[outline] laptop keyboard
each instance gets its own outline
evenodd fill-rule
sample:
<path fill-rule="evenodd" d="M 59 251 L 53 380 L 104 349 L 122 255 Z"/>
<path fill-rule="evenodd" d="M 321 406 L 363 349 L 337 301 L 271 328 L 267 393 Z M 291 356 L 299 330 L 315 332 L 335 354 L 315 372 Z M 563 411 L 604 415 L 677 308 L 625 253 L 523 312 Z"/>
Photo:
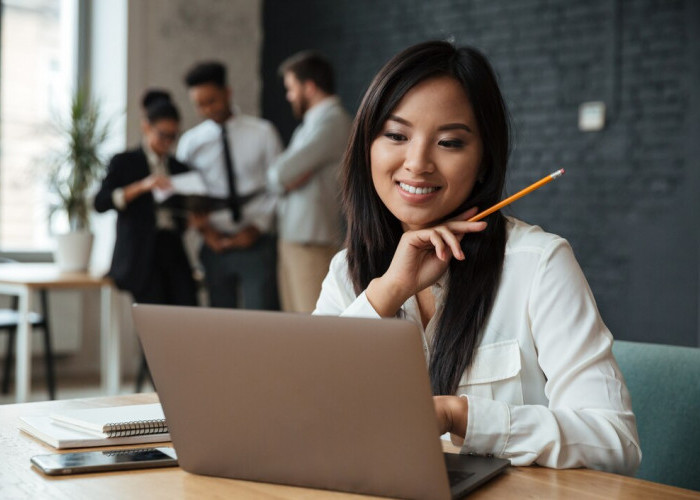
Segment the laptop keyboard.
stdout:
<path fill-rule="evenodd" d="M 448 476 L 450 487 L 452 487 L 458 484 L 474 475 L 474 473 L 469 472 L 462 470 L 448 470 Z"/>

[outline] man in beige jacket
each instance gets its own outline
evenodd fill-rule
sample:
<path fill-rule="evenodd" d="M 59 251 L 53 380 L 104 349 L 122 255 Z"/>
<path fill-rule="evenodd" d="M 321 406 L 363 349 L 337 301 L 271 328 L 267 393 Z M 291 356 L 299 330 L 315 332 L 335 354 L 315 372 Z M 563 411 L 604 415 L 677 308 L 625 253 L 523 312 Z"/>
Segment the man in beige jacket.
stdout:
<path fill-rule="evenodd" d="M 287 150 L 275 160 L 268 170 L 268 188 L 281 196 L 278 206 L 278 279 L 282 310 L 293 312 L 310 312 L 314 310 L 331 259 L 341 246 L 343 237 L 339 179 L 339 169 L 350 132 L 351 120 L 335 93 L 333 69 L 326 59 L 314 52 L 300 52 L 283 62 L 279 71 L 284 80 L 286 95 L 295 116 L 303 121 L 294 132 Z"/>

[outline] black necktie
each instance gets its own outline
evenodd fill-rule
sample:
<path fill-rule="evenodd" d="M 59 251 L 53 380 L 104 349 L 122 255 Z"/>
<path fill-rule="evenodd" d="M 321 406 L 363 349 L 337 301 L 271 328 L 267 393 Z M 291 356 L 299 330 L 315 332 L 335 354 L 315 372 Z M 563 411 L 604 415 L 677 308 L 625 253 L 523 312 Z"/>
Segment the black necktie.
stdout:
<path fill-rule="evenodd" d="M 222 123 L 222 138 L 225 166 L 229 190 L 229 202 L 234 221 L 239 222 L 241 217 L 240 205 L 237 193 L 236 186 L 234 168 L 233 162 L 229 146 L 228 136 L 226 130 L 226 125 Z"/>

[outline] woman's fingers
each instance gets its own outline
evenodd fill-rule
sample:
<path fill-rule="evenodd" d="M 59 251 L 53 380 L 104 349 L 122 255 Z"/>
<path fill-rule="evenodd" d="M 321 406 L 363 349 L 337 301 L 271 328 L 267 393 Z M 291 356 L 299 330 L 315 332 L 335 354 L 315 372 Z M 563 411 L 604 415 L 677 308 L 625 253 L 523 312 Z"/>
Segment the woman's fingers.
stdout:
<path fill-rule="evenodd" d="M 483 231 L 487 226 L 487 222 L 483 221 L 473 222 L 469 222 L 466 220 L 462 220 L 458 221 L 456 220 L 445 223 L 444 226 L 454 233 L 459 234 L 462 236 L 467 233 Z"/>
<path fill-rule="evenodd" d="M 469 222 L 466 220 L 456 220 L 435 227 L 404 233 L 403 240 L 416 249 L 433 253 L 440 261 L 447 262 L 453 257 L 459 260 L 464 260 L 465 256 L 460 244 L 461 240 L 465 234 L 480 231 L 487 227 L 487 223 L 483 221 L 475 222 Z M 469 211 L 464 213 L 469 215 Z"/>
<path fill-rule="evenodd" d="M 462 235 L 457 236 L 446 227 L 444 226 L 439 226 L 433 229 L 439 235 L 443 242 L 450 248 L 452 256 L 453 256 L 459 260 L 464 260 L 464 255 L 460 246 L 460 242 Z M 448 261 L 450 257 L 445 251 L 443 246 L 443 256 L 437 255 L 444 261 Z"/>
<path fill-rule="evenodd" d="M 435 252 L 438 258 L 443 261 L 446 261 L 447 259 L 445 248 L 445 243 L 441 234 L 437 231 L 431 229 L 429 236 L 430 241 L 435 250 Z"/>
<path fill-rule="evenodd" d="M 474 232 L 483 230 L 487 224 L 475 223 L 466 223 L 466 221 L 461 221 L 422 230 L 416 231 L 413 235 L 416 239 L 414 245 L 425 249 L 429 248 L 433 248 L 437 257 L 441 260 L 446 262 L 453 256 L 462 261 L 465 257 L 461 247 L 460 242 L 464 234 L 468 232 Z"/>

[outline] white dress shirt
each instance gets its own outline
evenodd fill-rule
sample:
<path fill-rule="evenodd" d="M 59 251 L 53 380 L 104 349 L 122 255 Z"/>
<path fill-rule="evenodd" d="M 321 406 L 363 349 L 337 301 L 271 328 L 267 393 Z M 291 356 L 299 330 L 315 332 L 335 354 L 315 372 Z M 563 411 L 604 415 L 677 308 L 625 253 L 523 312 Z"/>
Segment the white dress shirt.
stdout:
<path fill-rule="evenodd" d="M 567 241 L 517 220 L 508 217 L 506 247 L 502 276 L 492 310 L 484 327 L 472 365 L 462 376 L 457 393 L 468 398 L 468 422 L 462 452 L 496 456 L 509 459 L 513 465 L 537 464 L 555 468 L 585 467 L 633 475 L 642 457 L 629 395 L 611 350 L 613 338 L 599 315 L 592 293 Z M 349 278 L 345 251 L 341 251 L 333 260 L 314 314 L 379 317 L 363 292 L 357 297 Z M 421 328 L 427 359 L 447 283 L 444 278 L 433 287 L 437 312 L 424 330 L 415 298 L 410 298 L 403 306 L 404 316 Z"/>
<path fill-rule="evenodd" d="M 349 136 L 352 121 L 337 96 L 329 96 L 308 110 L 305 114 L 302 123 L 295 130 L 287 150 L 279 156 L 268 171 L 268 184 L 271 190 L 281 195 L 278 208 L 278 223 L 280 236 L 283 240 L 303 244 L 330 245 L 339 247 L 343 239 L 339 170 Z M 309 173 L 314 174 L 303 186 L 287 193 L 285 187 Z"/>
<path fill-rule="evenodd" d="M 262 119 L 242 114 L 235 110 L 235 114 L 225 123 L 235 172 L 237 194 L 243 197 L 266 189 L 267 169 L 283 148 L 278 133 L 271 123 Z M 211 196 L 225 198 L 229 197 L 229 192 L 221 132 L 221 125 L 211 120 L 207 120 L 183 134 L 177 148 L 177 159 L 201 171 L 204 181 Z M 214 212 L 210 215 L 210 222 L 217 230 L 228 233 L 235 233 L 245 226 L 252 225 L 264 233 L 271 232 L 273 228 L 276 205 L 276 196 L 265 192 L 250 201 L 242 207 L 242 218 L 238 223 L 234 222 L 230 210 L 226 209 Z"/>

